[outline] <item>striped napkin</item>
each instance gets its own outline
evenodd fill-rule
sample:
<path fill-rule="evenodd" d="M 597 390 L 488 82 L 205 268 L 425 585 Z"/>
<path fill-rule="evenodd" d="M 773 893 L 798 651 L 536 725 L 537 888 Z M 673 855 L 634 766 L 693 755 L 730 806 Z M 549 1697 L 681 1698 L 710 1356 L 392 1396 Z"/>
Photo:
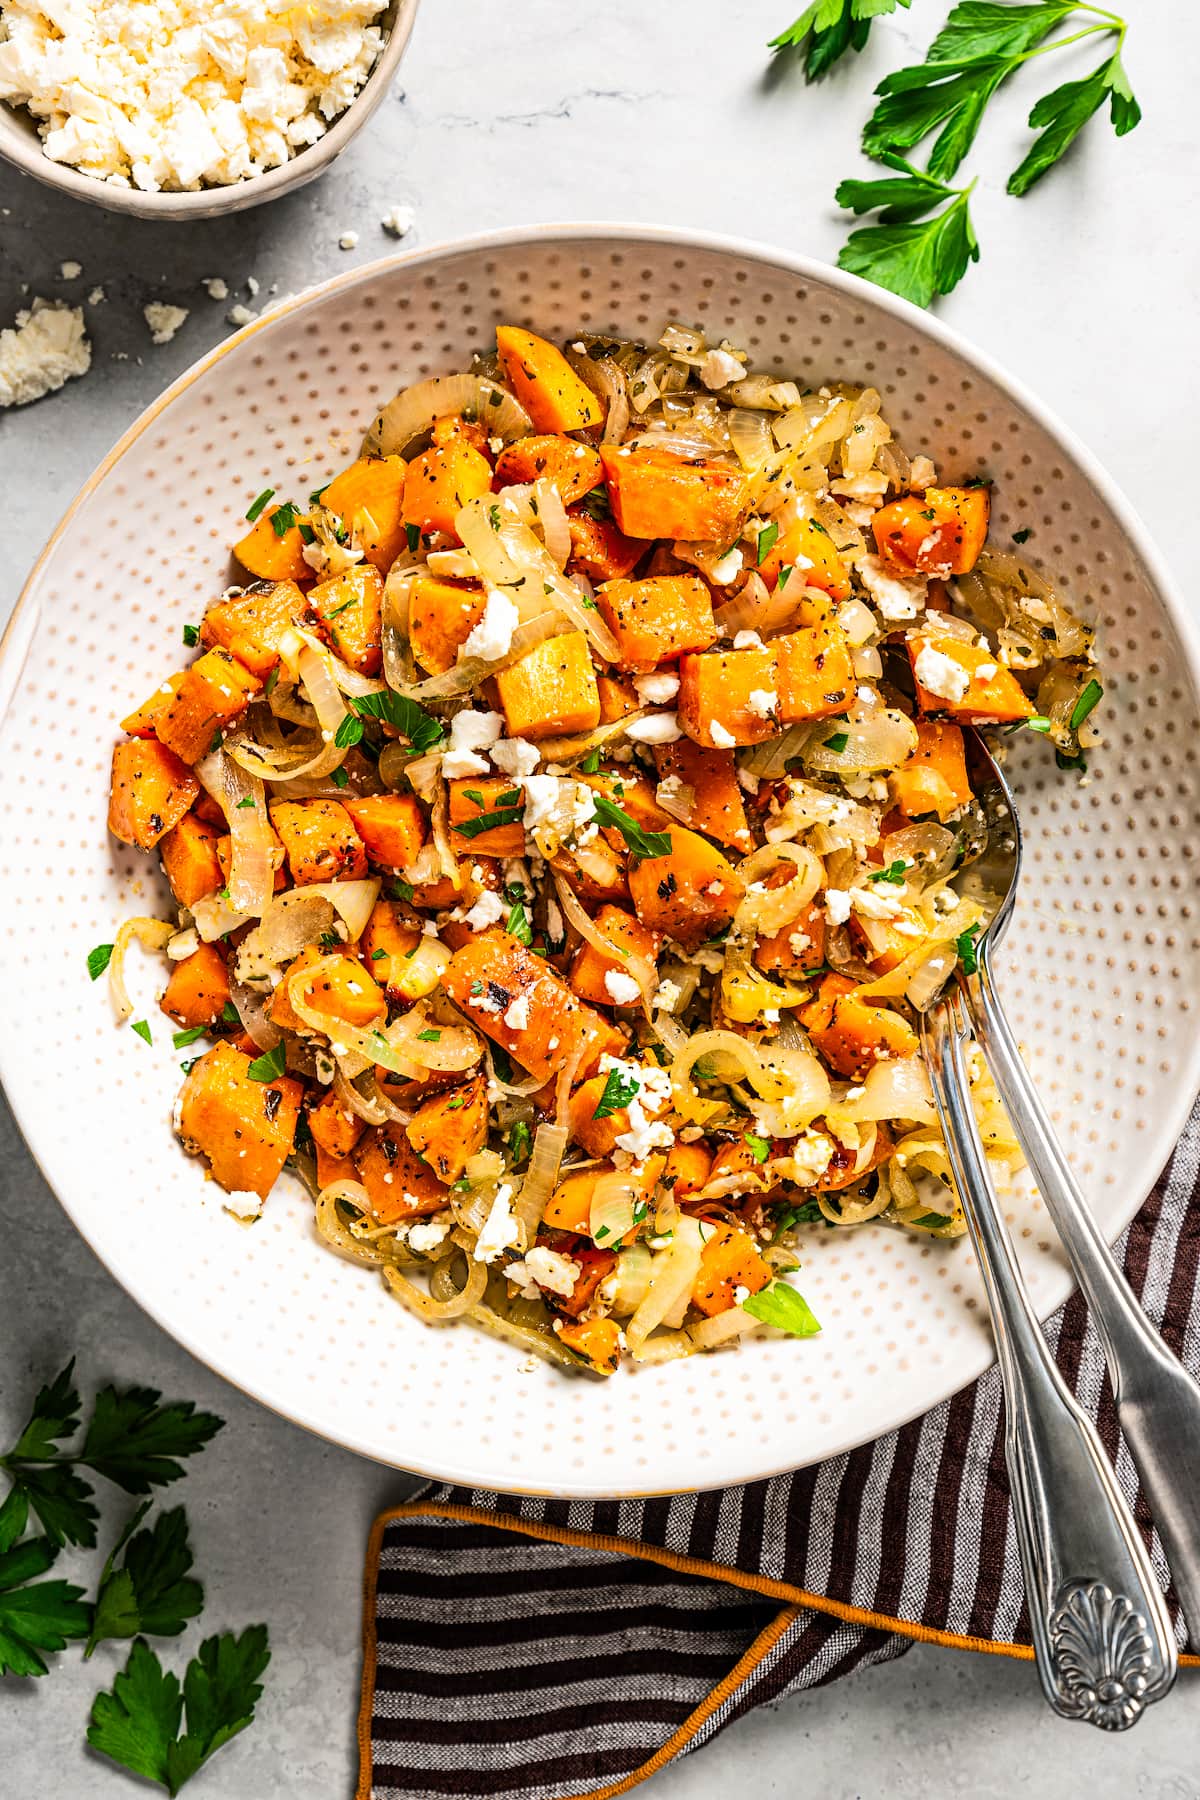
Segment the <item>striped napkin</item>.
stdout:
<path fill-rule="evenodd" d="M 820 1465 L 740 1488 L 635 1501 L 568 1502 L 435 1485 L 376 1520 L 368 1555 L 358 1800 L 427 1800 L 442 1794 L 505 1800 L 601 1800 L 626 1791 L 762 1703 L 898 1656 L 919 1639 L 1029 1659 L 1032 1654 L 1004 1460 L 1002 1386 L 996 1370 L 887 1438 Z M 1200 1365 L 1200 1206 L 1200 1104 L 1166 1170 L 1118 1246 L 1132 1289 L 1173 1350 L 1196 1372 Z M 1182 1647 L 1187 1631 L 1123 1441 L 1099 1340 L 1077 1291 L 1047 1325 L 1059 1367 L 1094 1421 L 1149 1543 Z"/>

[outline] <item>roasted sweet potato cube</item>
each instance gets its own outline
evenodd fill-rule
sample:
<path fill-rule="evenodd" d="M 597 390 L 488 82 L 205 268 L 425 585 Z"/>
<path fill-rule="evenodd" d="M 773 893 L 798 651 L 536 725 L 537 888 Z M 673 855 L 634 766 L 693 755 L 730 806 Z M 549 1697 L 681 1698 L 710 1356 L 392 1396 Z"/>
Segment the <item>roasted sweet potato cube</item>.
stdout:
<path fill-rule="evenodd" d="M 154 735 L 156 720 L 177 692 L 186 672 L 180 671 L 161 684 L 147 700 L 121 721 L 120 729 L 131 736 L 146 737 Z"/>
<path fill-rule="evenodd" d="M 560 433 L 600 425 L 604 418 L 604 409 L 598 399 L 575 372 L 558 347 L 528 331 L 514 326 L 499 326 L 496 333 L 498 349 L 507 384 L 528 414 L 537 432 Z"/>
<path fill-rule="evenodd" d="M 405 1127 L 396 1121 L 368 1129 L 354 1151 L 354 1161 L 369 1199 L 372 1214 L 379 1224 L 389 1224 L 441 1211 L 448 1205 L 448 1193 L 431 1168 L 419 1158 L 405 1134 Z"/>
<path fill-rule="evenodd" d="M 572 548 L 567 572 L 583 574 L 594 583 L 627 576 L 646 552 L 645 542 L 625 536 L 610 519 L 597 520 L 580 508 L 573 508 L 567 516 Z"/>
<path fill-rule="evenodd" d="M 408 464 L 404 495 L 404 523 L 422 532 L 442 532 L 454 541 L 458 541 L 455 523 L 459 510 L 470 500 L 491 491 L 492 470 L 487 458 L 464 439 L 457 439 L 443 446 L 434 445 Z"/>
<path fill-rule="evenodd" d="M 704 650 L 717 639 L 710 588 L 696 575 L 665 575 L 636 580 L 609 581 L 596 592 L 596 605 L 619 644 L 619 667 L 645 673 L 687 651 Z"/>
<path fill-rule="evenodd" d="M 860 1081 L 877 1061 L 916 1055 L 920 1047 L 916 1034 L 900 1014 L 858 998 L 848 978 L 832 975 L 824 977 L 818 997 L 797 1012 L 798 1019 L 808 1032 L 814 1046 L 834 1070 L 851 1080 Z"/>
<path fill-rule="evenodd" d="M 736 1290 L 741 1286 L 756 1294 L 773 1279 L 774 1271 L 762 1256 L 754 1239 L 745 1230 L 723 1223 L 715 1225 L 701 1253 L 701 1267 L 692 1294 L 692 1303 L 709 1317 L 738 1305 Z"/>
<path fill-rule="evenodd" d="M 593 1193 L 600 1178 L 613 1172 L 613 1163 L 601 1163 L 566 1176 L 554 1192 L 543 1216 L 544 1228 L 590 1237 L 590 1210 Z M 635 1209 L 642 1201 L 648 1205 L 664 1172 L 666 1158 L 656 1153 L 630 1168 L 629 1175 L 635 1185 L 633 1199 Z M 599 1090 L 588 1084 L 598 1099 L 607 1078 L 600 1078 Z M 632 1228 L 628 1235 L 630 1241 L 638 1235 L 638 1228 Z"/>
<path fill-rule="evenodd" d="M 713 1152 L 704 1141 L 688 1142 L 677 1141 L 669 1151 L 662 1179 L 664 1187 L 669 1188 L 676 1201 L 682 1201 L 702 1190 L 709 1180 L 713 1162 Z"/>
<path fill-rule="evenodd" d="M 356 798 L 348 797 L 342 802 L 365 846 L 370 861 L 378 866 L 390 869 L 403 869 L 415 861 L 426 836 L 425 817 L 418 799 L 410 794 L 386 794 Z"/>
<path fill-rule="evenodd" d="M 927 488 L 922 495 L 907 495 L 876 512 L 871 525 L 880 557 L 899 574 L 910 574 L 915 570 L 941 577 L 965 573 L 973 568 L 986 541 L 990 510 L 990 490 L 983 485 L 966 488 Z"/>
<path fill-rule="evenodd" d="M 501 707 L 504 711 L 509 735 L 536 739 L 594 729 L 600 719 L 599 693 L 587 638 L 582 631 L 573 631 L 544 640 L 494 677 Z"/>
<path fill-rule="evenodd" d="M 463 1174 L 467 1161 L 486 1145 L 488 1125 L 487 1076 L 481 1072 L 448 1093 L 433 1095 L 422 1103 L 405 1129 L 411 1146 L 443 1182 L 451 1184 Z"/>
<path fill-rule="evenodd" d="M 380 572 L 369 562 L 364 562 L 314 587 L 308 597 L 310 607 L 321 623 L 322 634 L 338 657 L 357 672 L 370 676 L 378 675 L 382 664 L 382 610 L 384 587 Z"/>
<path fill-rule="evenodd" d="M 309 1105 L 307 1113 L 308 1126 L 315 1143 L 333 1158 L 348 1159 L 365 1131 L 365 1122 L 339 1100 L 331 1088 L 323 1091 L 318 1099 Z M 350 1179 L 356 1179 L 356 1173 L 351 1169 Z"/>
<path fill-rule="evenodd" d="M 360 1184 L 359 1172 L 350 1155 L 342 1157 L 332 1154 L 318 1140 L 314 1139 L 316 1170 L 318 1188 L 322 1190 L 339 1181 L 347 1181 Z"/>
<path fill-rule="evenodd" d="M 927 635 L 910 639 L 907 646 L 913 668 L 916 697 L 921 713 L 947 713 L 969 722 L 984 721 L 1010 722 L 1033 716 L 1034 707 L 1012 674 L 987 647 L 956 638 Z"/>
<path fill-rule="evenodd" d="M 769 588 L 777 588 L 780 582 L 821 589 L 837 600 L 845 599 L 852 590 L 848 571 L 829 534 L 816 519 L 800 516 L 788 522 L 758 566 L 758 573 Z"/>
<path fill-rule="evenodd" d="M 380 987 L 393 997 L 398 997 L 400 985 L 409 966 L 410 955 L 422 936 L 422 927 L 413 914 L 405 917 L 393 900 L 381 899 L 374 906 L 361 940 L 360 951 L 364 964 Z M 456 895 L 445 903 L 452 906 Z"/>
<path fill-rule="evenodd" d="M 134 739 L 116 744 L 113 753 L 108 828 L 117 839 L 148 851 L 181 820 L 201 792 L 198 781 L 183 761 L 154 737 Z"/>
<path fill-rule="evenodd" d="M 413 581 L 409 595 L 409 637 L 413 654 L 422 667 L 432 674 L 443 673 L 455 664 L 459 650 L 484 614 L 486 602 L 482 584 L 453 581 L 425 574 Z"/>
<path fill-rule="evenodd" d="M 763 972 L 784 977 L 801 977 L 822 966 L 825 959 L 826 915 L 821 905 L 814 900 L 795 918 L 774 933 L 758 935 L 753 955 L 754 962 Z M 790 865 L 767 876 L 768 886 L 784 885 L 791 877 Z"/>
<path fill-rule="evenodd" d="M 206 1156 L 214 1178 L 227 1192 L 250 1192 L 266 1198 L 293 1147 L 303 1088 L 301 1083 L 286 1076 L 264 1083 L 249 1076 L 251 1058 L 228 1043 L 220 1043 L 197 1060 L 183 1084 L 179 1104 L 179 1136 L 188 1152 Z"/>
<path fill-rule="evenodd" d="M 737 468 L 699 458 L 681 457 L 666 450 L 601 444 L 600 453 L 606 474 L 613 517 L 618 527 L 628 538 L 731 542 L 739 537 L 749 510 L 749 490 L 745 475 Z"/>
<path fill-rule="evenodd" d="M 383 576 L 406 544 L 403 510 L 406 481 L 406 466 L 400 455 L 382 458 L 360 459 L 336 476 L 321 493 L 320 502 L 326 509 L 338 515 L 363 551 L 366 561 Z"/>
<path fill-rule="evenodd" d="M 547 1081 L 584 1046 L 585 1053 L 578 1072 L 584 1078 L 596 1066 L 602 1053 L 618 1054 L 626 1040 L 600 1016 L 578 999 L 552 967 L 506 932 L 492 928 L 456 951 L 443 978 L 443 988 L 472 1022 L 542 1081 Z"/>
<path fill-rule="evenodd" d="M 621 1357 L 621 1343 L 620 1328 L 616 1320 L 607 1317 L 576 1320 L 558 1324 L 557 1335 L 561 1344 L 584 1360 L 595 1373 L 607 1377 L 617 1370 Z"/>
<path fill-rule="evenodd" d="M 216 1023 L 231 997 L 226 964 L 218 946 L 213 943 L 201 943 L 195 952 L 173 964 L 167 986 L 160 1002 L 161 1010 L 185 1028 L 208 1027 Z"/>
<path fill-rule="evenodd" d="M 303 623 L 306 611 L 306 597 L 293 579 L 266 583 L 257 583 L 243 594 L 219 601 L 207 609 L 200 627 L 200 640 L 206 647 L 223 647 L 256 676 L 264 679 L 278 663 L 280 644 L 285 633 Z"/>
<path fill-rule="evenodd" d="M 778 677 L 773 645 L 681 657 L 677 715 L 681 728 L 694 742 L 710 749 L 756 744 L 779 734 Z"/>
<path fill-rule="evenodd" d="M 717 750 L 702 746 L 685 737 L 674 743 L 657 746 L 655 754 L 661 785 L 674 782 L 675 797 L 692 796 L 685 822 L 688 826 L 741 849 L 748 849 L 750 842 L 742 793 L 738 783 L 733 752 L 727 749 Z"/>
<path fill-rule="evenodd" d="M 745 891 L 745 884 L 731 863 L 703 837 L 673 823 L 670 855 L 637 861 L 632 859 L 629 875 L 630 891 L 639 920 L 648 928 L 674 940 L 691 952 L 729 926 Z"/>
<path fill-rule="evenodd" d="M 917 746 L 906 762 L 891 775 L 891 791 L 896 807 L 909 819 L 933 814 L 943 821 L 951 817 L 971 800 L 972 792 L 966 767 L 962 731 L 956 724 L 940 720 L 918 719 L 914 721 L 918 738 Z"/>
<path fill-rule="evenodd" d="M 275 990 L 270 1011 L 271 1021 L 284 1029 L 304 1032 L 310 1029 L 293 1009 L 290 992 L 291 980 L 325 962 L 328 966 L 304 983 L 301 993 L 302 1002 L 312 1010 L 348 1024 L 361 1027 L 378 1020 L 386 1011 L 386 1000 L 375 980 L 353 956 L 314 945 L 306 947 L 285 970 L 283 979 Z"/>
<path fill-rule="evenodd" d="M 292 880 L 297 886 L 343 879 L 362 879 L 367 873 L 366 849 L 345 806 L 338 802 L 314 799 L 295 802 L 274 802 L 269 808 L 271 823 L 283 843 Z"/>
<path fill-rule="evenodd" d="M 290 523 L 281 531 L 276 529 L 275 516 L 282 513 L 281 524 L 293 515 L 274 505 L 262 512 L 247 534 L 233 546 L 233 554 L 246 570 L 257 579 L 274 582 L 303 580 L 312 576 L 312 570 L 303 558 L 304 540 L 298 524 Z"/>
<path fill-rule="evenodd" d="M 613 676 L 597 674 L 597 685 L 600 704 L 600 724 L 612 723 L 638 710 L 640 702 L 631 684 Z"/>
<path fill-rule="evenodd" d="M 603 954 L 588 942 L 581 943 L 571 963 L 569 984 L 581 999 L 603 1006 L 640 1004 L 638 998 L 618 1000 L 606 984 L 606 975 L 627 975 L 626 962 L 630 952 L 655 963 L 661 943 L 659 935 L 645 927 L 635 916 L 620 908 L 607 904 L 601 907 L 594 920 L 597 931 L 612 945 L 612 954 Z"/>
<path fill-rule="evenodd" d="M 525 835 L 522 820 L 524 795 L 509 778 L 482 778 L 462 777 L 448 782 L 449 819 L 454 847 L 465 855 L 474 851 L 495 857 L 518 857 L 524 855 Z M 499 821 L 477 830 L 484 819 Z"/>
<path fill-rule="evenodd" d="M 570 506 L 603 481 L 603 468 L 595 448 L 562 434 L 545 434 L 519 439 L 506 446 L 497 459 L 495 473 L 498 485 L 527 484 L 544 478 L 553 484 L 565 506 Z"/>
<path fill-rule="evenodd" d="M 194 812 L 187 812 L 173 829 L 163 836 L 160 846 L 163 867 L 175 898 L 181 906 L 192 908 L 195 902 L 221 888 L 224 880 L 217 844 L 222 835 L 221 829 L 198 818 Z"/>
<path fill-rule="evenodd" d="M 252 697 L 263 684 L 223 647 L 207 651 L 186 671 L 177 690 L 154 722 L 158 739 L 186 762 L 195 763 L 209 753 L 219 732 L 243 712 Z"/>
<path fill-rule="evenodd" d="M 842 631 L 831 620 L 822 624 L 806 625 L 772 641 L 778 675 L 779 718 L 784 725 L 843 713 L 855 692 L 854 674 L 850 651 Z"/>

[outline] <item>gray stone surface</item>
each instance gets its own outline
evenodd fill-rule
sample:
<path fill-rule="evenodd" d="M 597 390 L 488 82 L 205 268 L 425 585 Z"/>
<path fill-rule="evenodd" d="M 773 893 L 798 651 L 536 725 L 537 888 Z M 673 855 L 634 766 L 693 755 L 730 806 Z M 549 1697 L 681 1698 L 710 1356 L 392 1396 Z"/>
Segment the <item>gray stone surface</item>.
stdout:
<path fill-rule="evenodd" d="M 199 281 L 220 274 L 243 303 L 294 290 L 393 248 L 378 220 L 396 202 L 416 208 L 415 244 L 526 220 L 630 218 L 723 229 L 834 256 L 842 229 L 829 198 L 838 177 L 860 170 L 855 145 L 871 82 L 926 42 L 944 9 L 925 0 L 879 27 L 867 56 L 819 91 L 769 65 L 761 46 L 789 17 L 786 0 L 647 5 L 614 0 L 597 14 L 571 15 L 549 0 L 508 8 L 483 0 L 428 1 L 393 96 L 323 182 L 260 212 L 179 228 L 118 220 L 0 170 L 0 324 L 32 293 L 81 299 L 100 283 L 108 298 L 87 311 L 96 360 L 89 377 L 23 413 L 0 416 L 1 616 L 6 616 L 37 550 L 74 491 L 137 412 L 228 328 Z M 202 1777 L 211 1800 L 340 1800 L 352 1791 L 362 1551 L 372 1513 L 408 1492 L 408 1479 L 327 1446 L 267 1413 L 207 1373 L 138 1311 L 66 1223 L 3 1111 L 0 1126 L 0 1439 L 38 1381 L 75 1349 L 88 1379 L 144 1380 L 215 1407 L 229 1422 L 185 1486 L 212 1627 L 269 1619 L 276 1656 L 259 1723 Z M 1121 145 L 1097 122 L 1085 149 L 1024 203 L 1003 197 L 1036 83 L 1003 99 L 971 165 L 984 171 L 975 208 L 983 256 L 943 313 L 1025 378 L 1109 464 L 1181 573 L 1194 540 L 1195 295 L 1200 287 L 1200 246 L 1194 226 L 1196 127 L 1183 74 L 1200 51 L 1197 13 L 1179 0 L 1154 0 L 1133 24 L 1128 59 L 1146 122 Z M 1047 1716 L 1027 1665 L 919 1647 L 903 1661 L 756 1716 L 656 1780 L 661 1800 L 694 1800 L 738 1786 L 762 1796 L 1076 1795 L 1198 1795 L 1194 1679 L 1128 1738 L 1107 1740 Z M 90 1695 L 111 1677 L 115 1659 L 103 1649 L 88 1667 L 71 1651 L 49 1679 L 0 1691 L 0 1800 L 89 1800 L 124 1791 L 120 1776 L 82 1750 Z M 140 310 L 152 298 L 189 306 L 192 314 L 172 344 L 152 347 Z M 78 281 L 62 282 L 58 265 L 71 258 L 84 265 Z M 337 248 L 348 229 L 360 233 L 353 252 Z"/>

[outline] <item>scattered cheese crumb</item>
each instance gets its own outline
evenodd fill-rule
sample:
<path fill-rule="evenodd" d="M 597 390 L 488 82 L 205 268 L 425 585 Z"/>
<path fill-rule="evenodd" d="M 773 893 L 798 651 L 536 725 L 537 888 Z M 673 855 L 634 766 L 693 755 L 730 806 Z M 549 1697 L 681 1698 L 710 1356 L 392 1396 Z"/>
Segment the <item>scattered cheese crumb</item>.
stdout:
<path fill-rule="evenodd" d="M 709 732 L 713 742 L 717 747 L 726 748 L 732 748 L 736 746 L 736 738 L 724 726 L 719 720 L 711 720 L 709 727 Z"/>
<path fill-rule="evenodd" d="M 626 737 L 632 741 L 655 744 L 675 743 L 683 734 L 675 712 L 663 712 L 649 715 L 643 718 L 631 720 L 626 729 Z"/>
<path fill-rule="evenodd" d="M 826 912 L 831 922 L 836 925 L 844 924 L 849 918 L 852 908 L 852 896 L 850 891 L 831 888 L 826 890 L 825 897 Z"/>
<path fill-rule="evenodd" d="M 483 615 L 473 628 L 459 651 L 459 659 L 476 656 L 486 661 L 495 661 L 508 653 L 520 616 L 516 606 L 509 597 L 498 589 L 488 589 Z"/>
<path fill-rule="evenodd" d="M 104 303 L 107 297 L 105 288 L 101 285 L 97 285 L 91 289 L 87 297 L 87 304 L 92 305 L 98 305 Z"/>
<path fill-rule="evenodd" d="M 493 763 L 505 773 L 517 778 L 532 774 L 540 760 L 540 752 L 535 745 L 521 739 L 503 739 L 492 746 L 490 753 Z"/>
<path fill-rule="evenodd" d="M 484 1225 L 477 1238 L 473 1260 L 490 1264 L 506 1249 L 515 1245 L 519 1238 L 519 1227 L 509 1204 L 514 1190 L 510 1184 L 506 1183 L 499 1187 Z"/>
<path fill-rule="evenodd" d="M 260 290 L 260 284 L 256 278 L 251 275 L 246 280 L 246 288 L 251 297 L 257 296 Z"/>
<path fill-rule="evenodd" d="M 152 302 L 143 307 L 143 315 L 150 330 L 153 344 L 161 345 L 171 341 L 188 317 L 188 309 L 164 303 Z"/>
<path fill-rule="evenodd" d="M 519 1286 L 525 1298 L 537 1298 L 539 1289 L 544 1289 L 568 1298 L 573 1294 L 576 1282 L 582 1271 L 582 1263 L 543 1246 L 534 1246 L 522 1260 L 511 1263 L 504 1270 L 505 1277 Z"/>
<path fill-rule="evenodd" d="M 240 1220 L 250 1220 L 260 1216 L 263 1209 L 263 1198 L 254 1192 L 245 1190 L 236 1190 L 228 1194 L 224 1202 L 224 1208 Z"/>
<path fill-rule="evenodd" d="M 498 922 L 506 913 L 506 906 L 498 894 L 491 890 L 485 890 L 474 903 L 464 916 L 464 921 L 472 932 L 479 932 Z"/>
<path fill-rule="evenodd" d="M 227 282 L 221 277 L 204 278 L 201 284 L 206 290 L 210 298 L 215 301 L 222 301 L 228 298 L 229 290 Z"/>
<path fill-rule="evenodd" d="M 923 643 L 913 666 L 915 679 L 927 692 L 954 703 L 961 701 L 969 688 L 971 679 L 970 673 L 954 659 L 927 643 Z"/>
<path fill-rule="evenodd" d="M 770 717 L 777 711 L 779 702 L 777 692 L 773 690 L 759 689 L 753 689 L 749 694 L 747 703 L 749 710 L 763 717 Z"/>
<path fill-rule="evenodd" d="M 35 298 L 31 309 L 18 312 L 14 327 L 0 330 L 0 409 L 27 404 L 61 388 L 67 380 L 85 374 L 91 364 L 91 346 L 85 334 L 82 309 Z"/>
<path fill-rule="evenodd" d="M 857 565 L 860 578 L 884 618 L 892 622 L 910 620 L 926 607 L 928 585 L 925 576 L 917 576 L 911 581 L 902 580 L 889 573 L 879 556 L 867 556 L 861 557 Z"/>
<path fill-rule="evenodd" d="M 395 205 L 381 219 L 380 224 L 385 231 L 398 239 L 403 238 L 413 227 L 415 216 L 413 209 L 405 205 Z"/>
<path fill-rule="evenodd" d="M 257 313 L 243 304 L 239 303 L 234 305 L 226 315 L 227 322 L 236 327 L 245 326 L 257 318 Z"/>
<path fill-rule="evenodd" d="M 406 1235 L 406 1243 L 416 1254 L 426 1254 L 440 1245 L 454 1226 L 451 1219 L 436 1219 L 429 1221 L 420 1221 L 408 1227 Z"/>
<path fill-rule="evenodd" d="M 698 371 L 704 385 L 712 391 L 744 378 L 746 372 L 743 364 L 736 356 L 722 349 L 709 349 Z"/>
<path fill-rule="evenodd" d="M 643 705 L 664 705 L 676 697 L 680 684 L 678 675 L 663 672 L 657 672 L 634 677 L 634 686 Z"/>
<path fill-rule="evenodd" d="M 654 1008 L 674 1013 L 682 992 L 680 986 L 672 980 L 668 979 L 660 983 L 654 996 L 652 1004 Z"/>
<path fill-rule="evenodd" d="M 614 969 L 604 972 L 604 988 L 615 1005 L 628 1005 L 636 1003 L 641 998 L 641 990 L 636 980 L 631 976 L 619 970 Z"/>
<path fill-rule="evenodd" d="M 523 993 L 511 1002 L 503 1016 L 503 1023 L 511 1030 L 518 1031 L 526 1029 L 529 1023 L 530 998 L 528 993 Z"/>
<path fill-rule="evenodd" d="M 354 230 L 347 230 L 339 236 L 338 245 L 341 250 L 348 251 L 356 248 L 358 241 L 358 233 Z"/>
<path fill-rule="evenodd" d="M 61 278 L 65 280 L 74 280 L 82 274 L 82 265 L 77 261 L 70 260 L 62 262 L 60 269 Z"/>

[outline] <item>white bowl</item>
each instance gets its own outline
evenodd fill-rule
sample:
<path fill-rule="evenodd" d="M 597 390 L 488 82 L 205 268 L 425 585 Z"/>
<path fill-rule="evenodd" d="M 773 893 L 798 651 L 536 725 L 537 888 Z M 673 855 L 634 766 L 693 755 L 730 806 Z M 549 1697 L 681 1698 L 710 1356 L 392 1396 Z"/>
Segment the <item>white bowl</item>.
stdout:
<path fill-rule="evenodd" d="M 221 590 L 248 500 L 266 486 L 302 495 L 349 458 L 380 400 L 416 377 L 460 367 L 504 319 L 562 338 L 582 328 L 654 335 L 673 316 L 745 345 L 759 368 L 874 381 L 909 449 L 930 452 L 947 478 L 985 471 L 996 480 L 995 539 L 1031 528 L 1028 551 L 1100 626 L 1107 739 L 1087 784 L 1056 769 L 1042 742 L 1017 740 L 1012 763 L 1028 835 L 1027 875 L 1001 970 L 1019 1031 L 1092 1206 L 1110 1238 L 1133 1216 L 1173 1144 L 1200 1076 L 1193 860 L 1200 837 L 1200 651 L 1151 543 L 1107 477 L 1034 398 L 938 322 L 852 277 L 763 246 L 644 227 L 533 228 L 405 255 L 339 277 L 234 336 L 182 377 L 125 435 L 71 507 L 29 580 L 0 657 L 0 824 L 7 864 L 0 881 L 0 1071 L 26 1138 L 71 1217 L 128 1292 L 196 1355 L 263 1402 L 327 1437 L 386 1462 L 482 1487 L 579 1495 L 694 1489 L 762 1476 L 864 1443 L 935 1404 L 988 1366 L 993 1352 L 970 1243 L 935 1244 L 880 1227 L 808 1233 L 803 1287 L 825 1329 L 819 1339 L 763 1343 L 593 1382 L 535 1366 L 466 1327 L 428 1328 L 397 1307 L 374 1275 L 341 1260 L 314 1239 L 310 1205 L 288 1177 L 253 1227 L 239 1227 L 169 1130 L 179 1059 L 155 1002 L 159 971 L 145 959 L 134 972 L 155 1047 L 113 1024 L 102 983 L 89 987 L 84 956 L 125 917 L 162 901 L 149 861 L 104 833 L 109 758 L 118 719 L 182 658 L 180 631 Z M 1037 1199 L 1013 1195 L 1010 1207 L 1026 1277 L 1043 1314 L 1065 1297 L 1070 1282 Z"/>
<path fill-rule="evenodd" d="M 182 192 L 149 192 L 109 183 L 45 156 L 35 120 L 27 109 L 0 102 L 0 156 L 44 184 L 106 209 L 143 218 L 172 221 L 207 218 L 248 209 L 301 187 L 321 174 L 345 148 L 382 101 L 397 71 L 415 21 L 419 0 L 390 0 L 382 21 L 386 36 L 379 58 L 353 101 L 316 143 L 301 150 L 280 167 L 240 182 Z"/>

